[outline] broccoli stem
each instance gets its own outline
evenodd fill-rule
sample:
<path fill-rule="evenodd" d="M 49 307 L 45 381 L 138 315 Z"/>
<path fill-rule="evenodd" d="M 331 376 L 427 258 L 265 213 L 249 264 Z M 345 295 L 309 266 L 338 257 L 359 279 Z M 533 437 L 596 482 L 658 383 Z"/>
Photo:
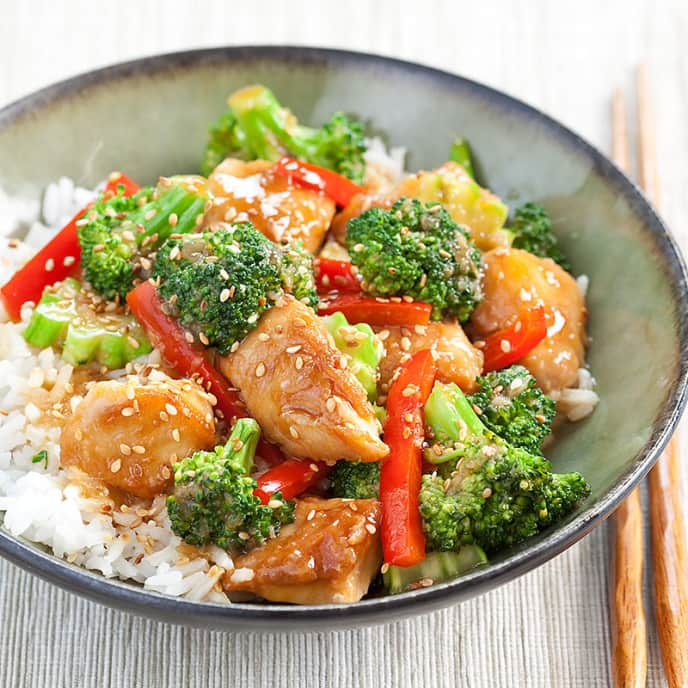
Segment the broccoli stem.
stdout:
<path fill-rule="evenodd" d="M 230 96 L 228 102 L 246 136 L 245 143 L 250 150 L 253 157 L 269 160 L 276 160 L 284 154 L 284 150 L 279 146 L 278 141 L 288 129 L 288 123 L 285 117 L 285 111 L 270 90 L 260 85 L 255 85 L 237 91 Z"/>
<path fill-rule="evenodd" d="M 477 545 L 463 545 L 457 552 L 429 552 L 423 561 L 410 567 L 390 566 L 383 576 L 384 585 L 391 594 L 403 592 L 424 579 L 436 583 L 464 574 L 477 567 L 487 563 L 488 559 L 482 548 Z"/>
<path fill-rule="evenodd" d="M 345 315 L 338 311 L 324 318 L 324 323 L 338 350 L 351 357 L 351 368 L 355 375 L 366 391 L 371 402 L 377 398 L 377 392 L 378 366 L 384 352 L 383 346 L 370 326 L 365 323 L 350 325 Z"/>
<path fill-rule="evenodd" d="M 110 369 L 120 368 L 129 361 L 151 350 L 151 346 L 136 322 L 130 315 L 98 314 L 89 309 L 87 300 L 82 301 L 81 285 L 78 281 L 69 278 L 63 282 L 46 289 L 24 332 L 24 339 L 33 346 L 40 348 L 51 346 L 62 350 L 62 356 L 67 363 L 78 366 L 95 360 Z"/>
<path fill-rule="evenodd" d="M 466 139 L 459 137 L 454 140 L 450 148 L 449 160 L 457 163 L 461 165 L 471 178 L 475 179 L 475 175 L 470 148 Z"/>
<path fill-rule="evenodd" d="M 254 464 L 254 457 L 261 434 L 261 430 L 259 425 L 255 419 L 251 418 L 240 418 L 236 422 L 227 442 L 220 452 L 220 458 L 224 460 L 229 460 L 238 471 L 246 475 L 250 474 Z"/>
<path fill-rule="evenodd" d="M 465 437 L 466 431 L 471 434 L 478 435 L 482 434 L 486 428 L 459 387 L 455 383 L 445 384 L 436 381 L 424 408 L 424 419 L 434 441 L 444 444 L 451 443 L 460 443 Z M 434 445 L 424 451 L 425 458 L 432 463 L 443 463 L 461 455 L 462 451 L 461 447 L 438 454 L 433 448 L 440 445 Z"/>
<path fill-rule="evenodd" d="M 188 191 L 178 184 L 160 194 L 157 200 L 152 200 L 131 214 L 128 219 L 135 225 L 140 225 L 144 226 L 144 231 L 135 234 L 139 247 L 146 238 L 156 236 L 155 245 L 161 245 L 172 233 L 181 234 L 188 233 L 196 227 L 196 219 L 203 211 L 206 200 Z M 177 222 L 173 227 L 169 220 L 172 214 L 177 215 Z M 154 211 L 156 213 L 151 217 L 146 217 Z"/>

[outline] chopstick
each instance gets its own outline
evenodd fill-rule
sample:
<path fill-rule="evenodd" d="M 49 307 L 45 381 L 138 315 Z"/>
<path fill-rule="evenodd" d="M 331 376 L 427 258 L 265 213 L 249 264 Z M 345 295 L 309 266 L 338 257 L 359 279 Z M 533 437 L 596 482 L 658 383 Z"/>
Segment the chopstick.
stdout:
<path fill-rule="evenodd" d="M 647 673 L 647 652 L 646 629 L 642 587 L 643 569 L 643 523 L 639 488 L 636 488 L 617 510 L 613 519 L 615 527 L 610 576 L 610 607 L 612 670 L 614 685 L 618 688 L 641 688 L 645 686 Z M 622 170 L 628 172 L 630 159 L 625 98 L 622 91 L 618 88 L 614 94 L 612 105 L 612 157 Z"/>
<path fill-rule="evenodd" d="M 678 439 L 674 436 L 650 473 L 648 480 L 650 507 L 655 612 L 665 671 L 669 688 L 686 688 L 688 684 L 688 562 L 686 554 L 685 530 L 680 501 L 680 472 Z M 638 154 L 641 185 L 655 206 L 659 205 L 660 199 L 653 125 L 647 71 L 646 67 L 642 65 L 638 68 L 636 79 L 638 105 L 637 109 L 639 140 Z"/>
<path fill-rule="evenodd" d="M 688 684 L 688 563 L 686 553 L 685 531 L 681 509 L 678 440 L 674 436 L 649 474 L 648 487 L 650 506 L 654 597 L 658 634 L 669 688 L 686 688 Z M 612 672 L 615 686 L 645 686 L 647 670 L 646 630 L 642 598 L 643 535 L 639 492 L 637 488 L 615 513 L 616 537 L 613 549 L 610 605 L 612 634 Z M 653 124 L 651 110 L 647 70 L 641 64 L 636 75 L 639 179 L 642 187 L 655 206 L 659 205 L 660 198 Z M 614 158 L 623 169 L 628 170 L 630 157 L 623 92 L 617 91 L 614 96 L 612 113 Z"/>

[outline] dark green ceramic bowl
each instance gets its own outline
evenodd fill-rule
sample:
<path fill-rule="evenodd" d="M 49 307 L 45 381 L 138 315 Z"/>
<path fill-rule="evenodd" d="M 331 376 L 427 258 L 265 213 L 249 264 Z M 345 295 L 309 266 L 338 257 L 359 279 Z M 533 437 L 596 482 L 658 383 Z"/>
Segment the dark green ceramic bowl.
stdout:
<path fill-rule="evenodd" d="M 245 47 L 186 52 L 140 60 L 85 74 L 35 93 L 0 111 L 0 185 L 10 191 L 37 197 L 48 182 L 64 174 L 89 187 L 117 168 L 145 183 L 160 175 L 196 171 L 208 124 L 223 110 L 227 93 L 250 82 L 264 82 L 305 121 L 317 123 L 339 108 L 357 114 L 387 136 L 390 143 L 409 147 L 408 168 L 432 167 L 445 160 L 449 143 L 456 134 L 467 136 L 476 152 L 480 170 L 490 187 L 511 203 L 535 199 L 549 208 L 575 273 L 589 274 L 590 362 L 602 401 L 592 417 L 568 429 L 551 451 L 557 470 L 580 469 L 592 485 L 592 496 L 564 523 L 495 558 L 489 566 L 445 584 L 396 596 L 370 599 L 349 606 L 297 607 L 270 605 L 194 603 L 164 596 L 75 567 L 0 530 L 0 553 L 27 569 L 59 585 L 103 603 L 172 622 L 235 629 L 318 629 L 384 622 L 450 605 L 506 582 L 557 555 L 601 523 L 649 470 L 674 428 L 685 403 L 688 337 L 686 273 L 682 258 L 667 229 L 636 187 L 603 155 L 566 128 L 531 107 L 485 86 L 422 66 L 374 56 L 318 49 L 282 47 Z"/>

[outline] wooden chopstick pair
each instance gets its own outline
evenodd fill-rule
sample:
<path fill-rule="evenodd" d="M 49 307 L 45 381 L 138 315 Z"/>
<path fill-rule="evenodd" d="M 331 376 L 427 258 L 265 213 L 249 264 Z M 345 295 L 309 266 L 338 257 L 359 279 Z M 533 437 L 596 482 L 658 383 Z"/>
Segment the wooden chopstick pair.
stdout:
<path fill-rule="evenodd" d="M 648 484 L 656 624 L 669 688 L 688 688 L 688 567 L 683 519 L 681 511 L 678 439 L 673 437 L 648 476 Z M 643 526 L 639 488 L 635 489 L 615 513 L 616 537 L 612 549 L 611 589 L 610 600 L 612 643 L 612 671 L 615 687 L 645 687 L 647 675 L 647 637 L 642 594 L 643 586 Z M 636 79 L 637 143 L 639 183 L 655 206 L 659 206 L 660 198 L 651 107 L 646 67 L 639 66 Z M 614 95 L 612 112 L 613 158 L 622 169 L 629 172 L 630 162 L 626 107 L 623 92 L 618 89 Z"/>

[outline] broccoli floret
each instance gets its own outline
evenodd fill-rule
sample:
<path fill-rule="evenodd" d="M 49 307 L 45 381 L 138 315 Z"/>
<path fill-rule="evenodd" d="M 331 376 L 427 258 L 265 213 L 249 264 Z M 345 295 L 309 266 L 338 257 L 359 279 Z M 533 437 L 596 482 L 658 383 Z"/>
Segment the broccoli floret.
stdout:
<path fill-rule="evenodd" d="M 189 544 L 200 546 L 212 543 L 230 552 L 243 552 L 261 544 L 278 533 L 282 525 L 294 521 L 294 501 L 282 501 L 280 492 L 275 494 L 268 505 L 264 505 L 253 493 L 258 483 L 249 475 L 253 465 L 253 459 L 260 436 L 260 429 L 255 419 L 243 418 L 237 421 L 225 446 L 219 446 L 213 451 L 200 451 L 174 464 L 174 493 L 167 498 L 167 508 L 173 532 Z"/>
<path fill-rule="evenodd" d="M 481 256 L 465 230 L 452 220 L 451 216 L 437 203 L 424 204 L 415 199 L 401 198 L 390 209 L 372 208 L 348 222 L 346 240 L 352 262 L 360 272 L 364 291 L 379 296 L 407 296 L 433 304 L 432 318 L 437 320 L 450 315 L 464 322 L 482 298 L 481 281 Z"/>
<path fill-rule="evenodd" d="M 271 91 L 262 85 L 254 85 L 235 91 L 228 99 L 229 110 L 218 119 L 209 129 L 210 135 L 202 163 L 202 173 L 207 175 L 224 158 L 230 155 L 249 160 L 258 158 L 275 161 L 286 154 L 335 171 L 358 183 L 362 182 L 365 172 L 364 154 L 366 150 L 363 126 L 340 112 L 335 113 L 319 130 L 301 125 L 290 111 L 282 106 Z"/>
<path fill-rule="evenodd" d="M 356 462 L 341 460 L 335 464 L 330 473 L 331 492 L 334 497 L 353 499 L 377 499 L 379 495 L 380 462 Z"/>
<path fill-rule="evenodd" d="M 81 260 L 85 277 L 95 290 L 108 299 L 124 298 L 131 289 L 141 267 L 140 258 L 151 252 L 173 232 L 181 234 L 194 228 L 198 215 L 203 212 L 205 200 L 176 184 L 166 188 L 154 189 L 147 186 L 131 197 L 124 197 L 122 188 L 115 196 L 101 194 L 78 227 L 78 238 L 81 249 Z M 169 222 L 172 215 L 176 216 L 176 222 Z"/>
<path fill-rule="evenodd" d="M 297 297 L 312 304 L 317 302 L 310 256 L 299 248 L 279 246 L 268 239 L 249 223 L 219 226 L 205 231 L 168 239 L 158 251 L 153 268 L 153 277 L 159 280 L 159 292 L 169 312 L 180 320 L 182 324 L 204 344 L 217 347 L 221 354 L 227 354 L 234 343 L 244 338 L 249 331 L 255 327 L 262 313 L 273 305 L 285 291 L 294 290 Z"/>
<path fill-rule="evenodd" d="M 540 453 L 543 440 L 550 432 L 555 412 L 555 402 L 551 399 L 538 387 L 534 378 L 524 366 L 513 365 L 507 368 L 489 373 L 483 377 L 478 378 L 479 391 L 469 396 L 469 401 L 481 411 L 480 417 L 485 426 L 512 445 L 523 448 L 532 453 Z"/>
<path fill-rule="evenodd" d="M 437 473 L 423 475 L 419 498 L 421 515 L 429 549 L 441 551 L 455 551 L 465 544 L 478 544 L 490 553 L 519 542 L 566 516 L 590 491 L 581 473 L 555 474 L 545 458 L 509 444 L 485 427 L 473 410 L 469 402 L 457 386 L 436 383 L 425 408 L 425 421 L 439 446 L 432 447 L 435 463 L 442 462 Z"/>
<path fill-rule="evenodd" d="M 508 230 L 513 236 L 511 244 L 513 248 L 523 249 L 537 256 L 550 258 L 560 265 L 563 269 L 570 271 L 570 264 L 561 251 L 557 238 L 554 233 L 551 218 L 543 206 L 530 202 L 521 206 L 515 210 L 513 221 Z"/>
<path fill-rule="evenodd" d="M 323 320 L 337 348 L 351 359 L 350 368 L 366 391 L 371 402 L 377 398 L 377 383 L 379 379 L 379 372 L 378 368 L 380 361 L 384 355 L 384 347 L 381 341 L 368 324 L 364 323 L 350 325 L 343 313 L 337 312 L 322 319 Z"/>

